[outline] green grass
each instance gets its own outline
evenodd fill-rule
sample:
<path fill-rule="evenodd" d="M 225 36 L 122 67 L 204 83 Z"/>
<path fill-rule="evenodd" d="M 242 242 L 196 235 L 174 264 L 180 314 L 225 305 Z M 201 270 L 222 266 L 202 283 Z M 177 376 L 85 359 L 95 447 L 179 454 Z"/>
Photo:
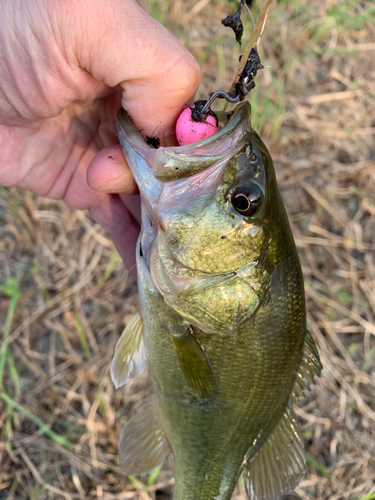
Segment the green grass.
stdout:
<path fill-rule="evenodd" d="M 153 485 L 156 481 L 157 480 L 162 468 L 163 464 L 161 464 L 155 468 L 151 473 L 147 481 L 147 486 L 149 487 Z"/>
<path fill-rule="evenodd" d="M 119 253 L 115 250 L 114 250 L 110 259 L 100 279 L 99 284 L 101 286 L 105 284 L 105 283 L 109 278 L 113 272 L 116 265 L 119 260 L 121 259 Z"/>
<path fill-rule="evenodd" d="M 306 14 L 312 17 L 312 13 L 310 8 L 307 2 L 301 2 L 301 0 L 279 0 L 278 4 L 278 8 L 272 13 L 277 19 L 281 12 L 285 12 L 288 9 L 290 12 L 290 19 L 300 18 Z"/>
<path fill-rule="evenodd" d="M 347 30 L 351 32 L 359 30 L 363 28 L 365 23 L 369 23 L 375 26 L 375 4 L 367 5 L 362 9 L 358 1 L 359 0 L 345 0 L 345 2 L 339 2 L 328 9 L 327 16 L 333 17 L 341 30 Z"/>
<path fill-rule="evenodd" d="M 158 22 L 164 25 L 165 24 L 165 20 L 167 16 L 167 10 L 168 4 L 165 2 L 156 1 L 152 1 L 148 0 L 148 9 L 151 16 L 155 18 Z"/>
<path fill-rule="evenodd" d="M 9 202 L 9 206 L 10 216 L 13 218 L 18 218 L 18 211 L 19 207 L 23 205 L 24 201 L 24 197 L 21 191 L 17 191 L 10 197 L 8 197 Z M 0 192 L 1 195 L 3 193 L 1 192 Z"/>
<path fill-rule="evenodd" d="M 307 464 L 315 468 L 315 469 L 328 477 L 329 477 L 332 475 L 330 471 L 320 464 L 315 460 L 309 456 L 306 456 L 306 460 Z"/>
<path fill-rule="evenodd" d="M 350 293 L 346 290 L 340 289 L 333 290 L 327 286 L 317 282 L 306 279 L 304 281 L 308 286 L 312 288 L 319 297 L 323 299 L 324 295 L 321 292 L 329 294 L 334 295 L 336 299 L 339 304 L 344 305 L 356 304 L 365 307 L 370 307 L 371 305 L 369 301 L 361 298 L 355 297 Z"/>
<path fill-rule="evenodd" d="M 106 418 L 106 410 L 104 398 L 104 391 L 102 387 L 99 387 L 97 391 L 96 399 L 98 406 L 98 411 L 102 419 L 105 420 Z"/>
<path fill-rule="evenodd" d="M 25 416 L 31 421 L 45 434 L 52 439 L 58 444 L 68 449 L 72 449 L 72 447 L 68 440 L 63 436 L 61 436 L 55 432 L 46 424 L 39 418 L 32 413 L 24 407 L 15 401 L 10 397 L 3 391 L 0 394 L 0 396 L 8 407 L 12 408 L 23 414 Z"/>
<path fill-rule="evenodd" d="M 39 262 L 35 259 L 34 260 L 29 270 L 35 281 L 40 291 L 42 292 L 43 298 L 45 302 L 49 300 L 50 296 L 50 295 L 46 287 L 43 279 L 40 273 L 41 266 Z"/>
<path fill-rule="evenodd" d="M 334 36 L 342 34 L 346 35 L 356 31 L 363 30 L 367 24 L 375 25 L 375 6 L 366 1 L 363 6 L 356 0 L 350 0 L 343 2 L 339 2 L 326 8 L 326 13 L 317 18 L 307 2 L 297 0 L 280 0 L 277 7 L 270 16 L 269 22 L 278 23 L 284 19 L 287 11 L 290 21 L 297 21 L 299 25 L 299 33 L 295 40 L 298 54 L 288 52 L 287 63 L 283 73 L 287 77 L 288 71 L 302 63 L 320 56 L 355 52 L 355 46 L 347 48 L 335 43 L 330 48 L 329 43 Z M 272 42 L 282 47 L 280 40 L 276 39 Z M 297 49 L 302 47 L 302 51 Z M 306 36 L 308 39 L 306 44 Z"/>
<path fill-rule="evenodd" d="M 307 440 L 311 439 L 313 435 L 313 429 L 308 429 L 303 432 L 303 437 Z"/>
<path fill-rule="evenodd" d="M 273 136 L 273 140 L 280 135 L 282 119 L 285 109 L 285 102 L 284 83 L 271 74 L 271 85 L 267 88 L 263 88 L 262 91 L 259 83 L 257 85 L 250 93 L 250 101 L 252 109 L 251 115 L 252 125 L 257 132 L 261 134 L 263 129 L 267 125 L 268 129 L 267 131 L 269 136 Z"/>
<path fill-rule="evenodd" d="M 3 337 L 0 349 L 0 390 L 4 389 L 3 388 L 3 379 L 5 364 L 7 357 L 9 336 L 14 316 L 21 294 L 18 284 L 18 279 L 15 277 L 11 277 L 4 283 L 0 285 L 0 293 L 10 299 L 9 307 L 8 308 L 5 322 L 4 327 Z"/>
<path fill-rule="evenodd" d="M 151 472 L 148 478 L 144 483 L 140 479 L 133 476 L 129 476 L 128 479 L 130 483 L 134 485 L 138 488 L 144 489 L 148 488 L 154 484 L 157 480 L 162 469 L 163 465 L 164 464 L 160 464 Z"/>
<path fill-rule="evenodd" d="M 43 478 L 44 484 L 39 486 L 31 498 L 31 500 L 38 500 L 42 495 L 46 489 L 46 484 L 50 484 L 56 477 L 57 473 L 55 469 L 45 478 Z"/>
<path fill-rule="evenodd" d="M 206 61 L 209 56 L 209 55 L 217 46 L 221 46 L 223 45 L 225 41 L 232 41 L 232 37 L 228 35 L 220 35 L 214 38 L 213 38 L 211 42 L 206 46 L 204 50 L 202 50 L 201 54 L 197 59 L 198 64 L 202 66 Z"/>
<path fill-rule="evenodd" d="M 360 498 L 357 500 L 371 500 L 375 499 L 375 493 L 373 493 L 371 494 Z"/>
<path fill-rule="evenodd" d="M 9 337 L 14 317 L 20 300 L 22 295 L 18 283 L 18 275 L 9 278 L 5 283 L 0 284 L 0 293 L 10 299 L 5 322 L 3 329 L 3 336 L 0 349 L 0 397 L 5 405 L 5 415 L 4 437 L 7 448 L 11 450 L 11 439 L 14 426 L 17 426 L 19 422 L 17 412 L 22 414 L 31 421 L 45 434 L 57 443 L 66 448 L 70 449 L 71 447 L 67 439 L 51 430 L 49 426 L 27 409 L 16 401 L 21 397 L 21 380 L 12 356 L 8 349 Z M 8 367 L 6 385 L 4 381 L 5 368 Z"/>
<path fill-rule="evenodd" d="M 81 345 L 83 353 L 87 361 L 90 361 L 92 358 L 91 352 L 90 350 L 88 341 L 86 337 L 85 331 L 83 326 L 82 321 L 77 311 L 76 313 L 75 311 L 74 316 L 76 329 Z"/>
<path fill-rule="evenodd" d="M 363 372 L 367 371 L 368 368 L 372 362 L 374 358 L 375 354 L 375 347 L 371 347 L 370 351 L 366 357 L 360 369 Z"/>
<path fill-rule="evenodd" d="M 223 47 L 222 45 L 217 45 L 216 50 L 218 66 L 218 74 L 220 79 L 224 81 L 226 74 L 226 60 Z"/>
<path fill-rule="evenodd" d="M 352 356 L 358 352 L 358 345 L 354 343 L 351 343 L 347 349 L 347 353 L 351 356 Z"/>

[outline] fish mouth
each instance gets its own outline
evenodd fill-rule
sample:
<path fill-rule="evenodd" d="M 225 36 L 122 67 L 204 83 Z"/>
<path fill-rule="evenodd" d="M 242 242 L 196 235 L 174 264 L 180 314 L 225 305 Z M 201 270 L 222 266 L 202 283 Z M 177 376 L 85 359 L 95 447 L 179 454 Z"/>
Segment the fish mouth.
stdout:
<path fill-rule="evenodd" d="M 251 108 L 249 102 L 245 101 L 235 108 L 227 124 L 218 132 L 212 136 L 195 143 L 183 146 L 153 148 L 147 144 L 133 123 L 126 111 L 122 109 L 117 113 L 116 121 L 120 143 L 125 157 L 135 180 L 139 188 L 143 204 L 152 219 L 160 219 L 159 215 L 164 202 L 163 194 L 171 190 L 181 198 L 175 202 L 180 203 L 188 191 L 182 183 L 197 180 L 195 194 L 199 194 L 203 189 L 206 193 L 211 182 L 219 182 L 219 175 L 228 161 L 244 147 L 249 133 L 252 133 L 250 118 Z M 172 197 L 165 201 L 170 204 Z M 196 179 L 201 175 L 202 179 Z"/>
<path fill-rule="evenodd" d="M 249 102 L 245 101 L 236 106 L 227 124 L 215 134 L 202 140 L 185 146 L 165 147 L 154 148 L 147 144 L 132 122 L 131 118 L 124 109 L 120 109 L 116 117 L 116 121 L 120 142 L 133 174 L 141 188 L 142 180 L 137 174 L 137 167 L 134 161 L 135 156 L 141 159 L 148 164 L 148 169 L 151 169 L 155 179 L 162 183 L 184 178 L 204 170 L 226 156 L 230 155 L 242 146 L 247 132 L 251 132 L 251 125 L 250 121 L 251 109 Z"/>

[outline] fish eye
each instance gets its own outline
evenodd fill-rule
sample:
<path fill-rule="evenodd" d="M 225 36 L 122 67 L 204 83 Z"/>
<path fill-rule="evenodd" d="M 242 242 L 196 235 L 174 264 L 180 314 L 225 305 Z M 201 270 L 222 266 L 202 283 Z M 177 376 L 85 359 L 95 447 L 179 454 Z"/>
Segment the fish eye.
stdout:
<path fill-rule="evenodd" d="M 262 194 L 260 188 L 256 184 L 252 183 L 247 183 L 241 185 L 236 188 L 231 197 L 231 203 L 234 209 L 241 215 L 247 216 L 251 216 L 255 214 L 261 205 L 262 198 Z"/>

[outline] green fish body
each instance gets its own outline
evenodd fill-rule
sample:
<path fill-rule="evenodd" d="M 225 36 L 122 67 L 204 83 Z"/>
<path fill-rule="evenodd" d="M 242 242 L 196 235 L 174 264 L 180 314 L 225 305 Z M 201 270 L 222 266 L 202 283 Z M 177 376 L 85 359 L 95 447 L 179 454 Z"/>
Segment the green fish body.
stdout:
<path fill-rule="evenodd" d="M 120 459 L 127 474 L 144 474 L 160 463 L 171 447 L 175 465 L 175 500 L 230 500 L 239 476 L 243 472 L 249 499 L 273 500 L 295 487 L 305 471 L 303 441 L 290 405 L 309 387 L 315 374 L 319 375 L 321 367 L 314 343 L 307 330 L 302 273 L 290 227 L 277 186 L 273 164 L 269 152 L 250 125 L 250 104 L 244 102 L 237 107 L 227 125 L 214 136 L 189 146 L 152 149 L 147 146 L 123 110 L 118 114 L 118 128 L 121 145 L 140 190 L 142 201 L 142 228 L 137 251 L 140 315 L 125 331 L 118 344 L 112 368 L 112 376 L 117 386 L 140 373 L 147 360 L 155 387 L 155 403 L 148 405 L 128 423 L 120 440 Z"/>

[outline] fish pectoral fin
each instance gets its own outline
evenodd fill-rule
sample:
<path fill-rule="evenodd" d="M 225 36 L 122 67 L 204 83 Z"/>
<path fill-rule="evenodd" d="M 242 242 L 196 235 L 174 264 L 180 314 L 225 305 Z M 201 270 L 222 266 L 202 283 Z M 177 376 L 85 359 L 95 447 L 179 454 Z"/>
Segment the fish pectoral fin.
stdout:
<path fill-rule="evenodd" d="M 195 335 L 192 327 L 189 327 L 183 335 L 177 336 L 170 335 L 175 350 L 180 367 L 186 381 L 193 393 L 200 397 L 208 397 L 214 391 L 215 383 L 212 369 L 207 354 L 204 350 L 198 339 Z"/>
<path fill-rule="evenodd" d="M 295 403 L 299 397 L 303 397 L 308 390 L 309 392 L 310 385 L 314 383 L 314 375 L 320 376 L 322 366 L 315 343 L 310 333 L 306 331 L 302 360 L 298 370 L 291 394 L 290 399 L 291 403 Z"/>
<path fill-rule="evenodd" d="M 160 419 L 155 402 L 145 404 L 136 415 L 130 419 L 121 433 L 119 444 L 119 455 L 120 463 L 126 475 L 144 475 L 149 473 L 163 461 L 169 450 L 169 446 L 161 426 Z"/>
<path fill-rule="evenodd" d="M 129 322 L 123 332 L 115 348 L 115 352 L 111 367 L 111 375 L 114 385 L 118 388 L 125 384 L 130 379 L 135 378 L 142 374 L 147 365 L 143 334 L 143 320 L 138 312 Z"/>
<path fill-rule="evenodd" d="M 250 500 L 275 500 L 280 498 L 284 494 L 294 489 L 304 475 L 306 467 L 303 438 L 291 408 L 288 407 L 282 418 L 267 440 L 260 449 L 257 455 L 245 466 L 244 473 L 245 487 Z"/>

